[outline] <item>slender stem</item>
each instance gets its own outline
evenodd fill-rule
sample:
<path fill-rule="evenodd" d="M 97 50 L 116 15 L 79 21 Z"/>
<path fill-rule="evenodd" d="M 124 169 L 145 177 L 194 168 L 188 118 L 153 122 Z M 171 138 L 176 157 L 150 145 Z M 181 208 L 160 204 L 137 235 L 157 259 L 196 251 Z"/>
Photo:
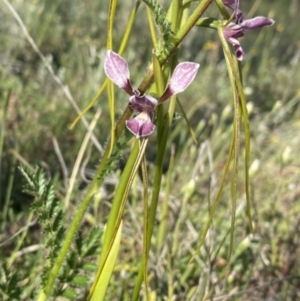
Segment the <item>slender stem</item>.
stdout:
<path fill-rule="evenodd" d="M 170 160 L 169 163 L 165 189 L 165 194 L 164 198 L 162 202 L 162 207 L 160 217 L 160 222 L 158 231 L 157 236 L 157 245 L 158 249 L 160 249 L 167 235 L 167 222 L 169 205 L 168 203 L 170 195 L 172 177 L 173 173 L 174 161 L 174 151 L 175 153 L 174 145 L 172 145 L 171 152 Z"/>
<path fill-rule="evenodd" d="M 175 36 L 176 42 L 175 46 L 173 50 L 174 51 L 182 41 L 184 38 L 193 27 L 199 19 L 207 9 L 209 7 L 213 0 L 205 0 L 201 2 L 191 15 L 186 22 L 180 29 Z M 166 59 L 168 59 L 169 56 L 165 58 Z"/>
<path fill-rule="evenodd" d="M 242 79 L 240 74 L 241 74 L 239 70 L 240 66 L 236 64 L 229 54 L 227 55 L 230 65 L 232 68 L 232 73 L 234 77 L 236 85 L 236 88 L 238 92 L 240 101 L 240 105 L 243 121 L 245 136 L 245 179 L 246 201 L 246 208 L 250 231 L 253 232 L 253 224 L 252 219 L 250 202 L 249 179 L 250 143 L 250 129 L 247 109 L 245 96 L 242 84 Z M 228 53 L 230 52 L 228 45 L 223 35 L 221 28 L 218 29 L 220 39 L 222 43 L 224 51 Z"/>
<path fill-rule="evenodd" d="M 161 183 L 163 161 L 165 153 L 165 149 L 167 144 L 167 140 L 169 129 L 168 123 L 167 122 L 165 127 L 163 135 L 158 148 L 157 157 L 155 168 L 153 188 L 148 218 L 147 241 L 146 240 L 147 247 L 146 251 L 148 255 L 151 239 L 155 222 L 155 218 L 157 210 L 157 206 L 158 202 Z M 139 300 L 139 294 L 141 286 L 143 280 L 144 272 L 143 265 L 141 265 L 136 281 L 131 301 L 135 301 Z"/>
<path fill-rule="evenodd" d="M 174 0 L 173 2 L 172 0 L 172 4 L 171 21 L 171 30 L 175 32 L 178 26 L 180 14 L 180 9 L 182 4 L 182 0 Z"/>
<path fill-rule="evenodd" d="M 161 66 L 163 66 L 171 56 L 178 47 L 182 41 L 206 10 L 212 2 L 214 0 L 203 0 L 194 11 L 192 14 L 185 23 L 180 29 L 177 33 L 174 38 L 175 42 L 167 53 L 160 58 L 160 62 Z M 149 72 L 140 85 L 138 89 L 141 93 L 145 93 L 148 88 L 151 84 L 153 82 L 154 78 L 153 70 L 149 70 Z"/>
<path fill-rule="evenodd" d="M 148 254 L 147 250 L 149 249 L 147 238 L 148 228 L 148 188 L 148 178 L 147 171 L 146 158 L 144 155 L 143 160 L 141 165 L 142 173 L 143 184 L 144 196 L 144 213 L 143 220 L 144 224 L 143 235 L 143 261 L 144 279 L 145 287 L 146 301 L 149 301 L 149 296 L 148 277 L 147 270 L 148 258 Z"/>
<path fill-rule="evenodd" d="M 115 134 L 114 130 L 115 122 L 115 105 L 114 90 L 114 86 L 113 84 L 109 79 L 107 88 L 108 94 L 108 102 L 110 115 L 111 125 L 111 138 L 110 143 L 109 156 L 111 155 L 115 142 Z M 110 0 L 108 18 L 107 40 L 107 49 L 111 50 L 112 48 L 113 50 L 113 25 L 115 16 L 116 8 L 118 0 Z"/>
<path fill-rule="evenodd" d="M 8 109 L 9 100 L 11 91 L 8 91 L 8 92 L 5 99 L 2 110 L 2 126 L 0 132 L 0 176 L 2 173 L 2 161 L 3 157 L 2 156 L 4 141 L 5 136 L 6 124 Z M 7 212 L 8 208 L 8 200 L 5 200 L 5 202 L 3 207 L 2 218 L 4 222 L 6 219 Z M 2 185 L 0 180 L 0 198 L 1 200 L 2 190 Z M 5 225 L 5 223 L 3 223 L 2 226 L 3 228 Z M 14 166 L 15 163 L 13 162 L 12 166 Z M 8 196 L 8 191 L 10 190 L 7 190 L 7 194 Z"/>

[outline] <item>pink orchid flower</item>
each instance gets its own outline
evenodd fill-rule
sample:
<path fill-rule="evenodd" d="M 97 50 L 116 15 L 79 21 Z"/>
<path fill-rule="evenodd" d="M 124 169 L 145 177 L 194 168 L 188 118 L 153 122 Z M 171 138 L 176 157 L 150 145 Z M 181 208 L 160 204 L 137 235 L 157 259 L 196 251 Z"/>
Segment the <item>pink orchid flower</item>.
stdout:
<path fill-rule="evenodd" d="M 243 14 L 239 7 L 239 0 L 223 0 L 224 5 L 234 10 L 234 18 L 236 19 L 236 23 L 230 22 L 223 30 L 224 37 L 232 44 L 235 50 L 236 56 L 239 61 L 243 60 L 244 52 L 242 48 L 238 39 L 239 38 L 244 36 L 244 31 L 248 31 L 270 25 L 274 25 L 275 21 L 269 18 L 260 16 L 250 19 L 246 20 L 243 19 Z"/>
<path fill-rule="evenodd" d="M 124 90 L 130 95 L 129 100 L 131 109 L 140 113 L 135 117 L 126 121 L 126 126 L 129 131 L 135 135 L 137 139 L 148 136 L 155 130 L 155 126 L 152 121 L 156 111 L 156 106 L 170 97 L 185 90 L 194 79 L 200 66 L 199 64 L 191 62 L 184 62 L 177 65 L 163 94 L 158 100 L 151 96 L 146 94 L 141 95 L 140 91 L 132 88 L 129 70 L 126 60 L 116 53 L 110 50 L 108 50 L 105 58 L 104 69 L 107 76 L 111 81 Z"/>
<path fill-rule="evenodd" d="M 244 21 L 238 24 L 232 23 L 232 22 L 227 25 L 223 30 L 224 37 L 232 44 L 235 50 L 236 56 L 239 61 L 243 60 L 244 54 L 244 52 L 242 48 L 238 39 L 239 38 L 244 36 L 244 31 L 251 30 L 265 26 L 274 24 L 274 20 L 264 17 L 260 17 L 260 16 L 248 20 L 244 20 Z"/>

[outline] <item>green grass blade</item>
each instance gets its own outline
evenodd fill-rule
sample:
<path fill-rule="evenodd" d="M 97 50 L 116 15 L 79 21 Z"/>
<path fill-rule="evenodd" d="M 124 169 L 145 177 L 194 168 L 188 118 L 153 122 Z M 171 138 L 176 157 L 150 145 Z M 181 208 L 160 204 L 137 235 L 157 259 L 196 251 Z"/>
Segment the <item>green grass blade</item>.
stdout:
<path fill-rule="evenodd" d="M 205 226 L 203 232 L 202 237 L 198 246 L 195 253 L 190 260 L 190 262 L 194 260 L 195 256 L 199 253 L 201 247 L 204 245 L 206 237 L 217 208 L 220 201 L 221 195 L 222 194 L 225 183 L 234 154 L 234 135 L 233 135 L 230 146 L 229 153 L 225 166 L 223 175 L 221 180 L 221 184 L 220 185 L 213 203 L 210 212 L 209 216 L 208 221 Z"/>
<path fill-rule="evenodd" d="M 102 254 L 100 259 L 98 272 L 90 292 L 94 291 L 96 284 L 101 276 L 108 257 L 111 251 L 112 246 L 115 240 L 119 226 L 121 222 L 127 199 L 132 183 L 144 155 L 144 154 L 148 140 L 147 138 L 140 140 L 135 140 L 135 143 L 121 177 L 115 194 L 106 229 L 102 247 Z M 89 298 L 90 301 L 91 294 Z"/>
<path fill-rule="evenodd" d="M 113 149 L 115 138 L 115 134 L 114 130 L 115 126 L 115 108 L 114 89 L 114 85 L 109 79 L 108 81 L 108 88 L 107 86 L 108 94 L 108 102 L 110 114 L 111 128 L 111 139 L 109 149 L 109 157 L 111 154 Z M 114 18 L 116 13 L 116 9 L 118 0 L 110 0 L 108 18 L 107 49 L 112 51 L 113 47 L 113 30 Z"/>
<path fill-rule="evenodd" d="M 5 196 L 4 203 L 2 211 L 2 215 L 3 221 L 5 221 L 7 218 L 9 208 L 9 204 L 11 199 L 11 195 L 13 190 L 13 185 L 15 176 L 16 162 L 16 158 L 17 157 L 13 156 L 9 173 L 8 178 L 8 183 L 7 183 Z M 1 227 L 5 227 L 6 223 L 5 222 L 3 223 Z"/>
<path fill-rule="evenodd" d="M 115 131 L 114 133 L 115 125 L 115 104 L 114 89 L 114 85 L 109 79 L 108 82 L 107 88 L 108 94 L 108 99 L 110 115 L 111 123 L 111 138 L 110 143 L 111 141 L 109 148 L 109 152 L 108 156 L 110 157 L 111 153 L 112 153 L 115 142 Z"/>
<path fill-rule="evenodd" d="M 113 242 L 111 249 L 101 273 L 95 285 L 95 287 L 93 291 L 91 291 L 91 296 L 90 300 L 93 301 L 100 301 L 104 300 L 106 290 L 108 286 L 117 258 L 121 241 L 122 227 L 122 221 L 121 221 L 117 231 L 116 236 Z"/>
<path fill-rule="evenodd" d="M 70 127 L 70 129 L 73 129 L 77 123 L 82 117 L 83 116 L 92 108 L 100 96 L 101 96 L 105 89 L 108 83 L 108 79 L 106 79 L 98 91 L 96 95 L 93 99 L 85 108 L 75 119 L 72 123 Z"/>
<path fill-rule="evenodd" d="M 198 144 L 196 136 L 194 131 L 192 127 L 189 122 L 189 119 L 188 119 L 186 114 L 180 101 L 178 97 L 177 96 L 176 100 L 184 119 L 188 127 L 190 134 L 192 137 L 193 141 L 197 144 Z"/>
<path fill-rule="evenodd" d="M 228 260 L 229 261 L 231 257 L 233 248 L 234 237 L 235 223 L 236 211 L 237 189 L 238 165 L 239 160 L 240 144 L 240 111 L 239 96 L 236 88 L 235 79 L 233 73 L 233 65 L 231 65 L 232 62 L 236 68 L 238 66 L 237 61 L 229 50 L 227 43 L 223 44 L 222 42 L 223 48 L 225 45 L 224 51 L 225 59 L 229 76 L 234 98 L 234 117 L 233 126 L 234 148 L 233 163 L 231 179 L 231 219 L 230 240 L 230 244 Z"/>
<path fill-rule="evenodd" d="M 4 142 L 6 125 L 7 116 L 9 100 L 11 91 L 8 91 L 4 101 L 3 106 L 1 109 L 2 113 L 2 124 L 0 134 L 0 175 L 2 172 L 2 155 Z M 0 184 L 0 200 L 1 198 L 2 192 L 1 181 Z M 4 221 L 6 217 L 6 215 L 3 215 L 2 217 Z"/>
<path fill-rule="evenodd" d="M 131 14 L 124 34 L 123 37 L 118 53 L 119 54 L 121 55 L 124 51 L 129 39 L 129 38 L 134 22 L 138 9 L 140 5 L 140 1 L 137 1 L 137 2 Z M 71 125 L 70 128 L 73 129 L 77 123 L 82 117 L 84 115 L 94 106 L 100 96 L 101 96 L 105 89 L 108 82 L 108 79 L 106 79 L 100 88 L 95 96 L 92 100 L 85 108 L 76 118 Z"/>
<path fill-rule="evenodd" d="M 156 35 L 155 28 L 153 20 L 151 11 L 149 7 L 147 6 L 146 10 L 147 14 L 147 17 L 150 31 L 152 42 L 154 49 L 157 47 L 157 39 Z"/>
<path fill-rule="evenodd" d="M 244 129 L 245 135 L 245 179 L 246 201 L 247 207 L 246 211 L 249 222 L 249 227 L 251 232 L 253 232 L 253 225 L 251 213 L 250 193 L 249 189 L 250 185 L 249 177 L 250 157 L 250 130 L 248 114 L 246 103 L 246 100 L 242 84 L 238 66 L 236 62 L 232 58 L 228 45 L 223 35 L 222 28 L 217 28 L 224 52 L 226 52 L 226 56 L 228 59 L 229 63 L 232 68 L 232 73 L 234 78 L 237 91 L 239 99 L 240 110 L 241 110 Z"/>
<path fill-rule="evenodd" d="M 153 67 L 155 82 L 156 90 L 158 95 L 162 95 L 164 91 L 165 85 L 164 77 L 162 71 L 161 66 L 157 57 L 154 53 L 153 56 Z M 164 113 L 164 106 L 160 104 L 157 108 L 157 115 L 156 113 L 157 119 L 157 138 L 158 142 L 160 140 L 162 135 L 163 135 Z"/>
<path fill-rule="evenodd" d="M 143 221 L 144 225 L 143 234 L 143 260 L 144 280 L 145 286 L 146 300 L 149 301 L 149 296 L 148 277 L 147 271 L 148 255 L 149 255 L 147 251 L 149 248 L 148 241 L 148 201 L 149 197 L 148 192 L 148 179 L 147 170 L 146 159 L 144 155 L 141 166 L 142 168 L 143 190 L 144 194 L 144 216 Z"/>
<path fill-rule="evenodd" d="M 165 189 L 165 194 L 164 198 L 162 202 L 162 207 L 161 214 L 160 219 L 159 217 L 160 222 L 157 235 L 157 246 L 159 250 L 162 246 L 164 241 L 167 235 L 167 221 L 169 205 L 168 204 L 170 193 L 172 177 L 174 169 L 174 147 L 172 147 L 171 153 L 168 170 Z"/>

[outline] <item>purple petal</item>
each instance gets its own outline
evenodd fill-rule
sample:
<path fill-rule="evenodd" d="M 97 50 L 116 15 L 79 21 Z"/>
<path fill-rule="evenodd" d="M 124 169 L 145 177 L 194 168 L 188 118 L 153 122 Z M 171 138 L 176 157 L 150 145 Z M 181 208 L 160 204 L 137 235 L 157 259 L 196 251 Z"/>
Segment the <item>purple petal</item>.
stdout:
<path fill-rule="evenodd" d="M 275 21 L 271 19 L 266 17 L 259 16 L 254 18 L 246 20 L 239 24 L 241 26 L 242 30 L 251 30 L 269 25 L 273 25 L 275 22 Z"/>
<path fill-rule="evenodd" d="M 199 64 L 191 62 L 184 62 L 177 65 L 172 75 L 169 83 L 164 93 L 159 100 L 159 102 L 162 102 L 167 99 L 171 96 L 181 92 L 185 90 L 190 84 L 194 79 L 197 73 L 200 66 Z"/>
<path fill-rule="evenodd" d="M 126 60 L 116 53 L 110 50 L 108 50 L 106 56 L 104 65 L 104 69 L 106 74 L 108 78 L 118 86 L 126 91 L 129 95 L 133 94 L 131 85 L 130 80 L 130 75 L 128 65 L 126 61 Z"/>
<path fill-rule="evenodd" d="M 158 102 L 155 98 L 148 95 L 137 96 L 140 95 L 134 91 L 135 95 L 134 95 L 129 98 L 130 106 L 133 110 L 138 112 L 147 111 L 152 114 L 153 112 L 154 114 L 154 108 L 157 106 Z"/>
<path fill-rule="evenodd" d="M 234 16 L 237 21 L 238 24 L 242 22 L 243 20 L 243 14 L 241 10 L 239 8 L 239 0 L 223 0 L 224 5 L 230 8 L 234 11 Z"/>
<path fill-rule="evenodd" d="M 223 29 L 223 33 L 226 39 L 234 38 L 236 39 L 244 36 L 243 30 L 239 24 L 236 24 L 231 22 L 224 28 Z"/>
<path fill-rule="evenodd" d="M 240 61 L 242 61 L 244 56 L 244 52 L 238 40 L 237 40 L 233 38 L 232 37 L 229 41 L 231 42 L 235 50 L 236 58 Z"/>
<path fill-rule="evenodd" d="M 241 46 L 239 41 L 236 39 L 231 37 L 229 38 L 228 39 L 228 40 L 233 46 L 234 47 L 236 56 L 239 61 L 242 61 L 244 56 L 244 52 Z"/>
<path fill-rule="evenodd" d="M 146 113 L 148 112 L 143 112 L 139 114 L 139 115 L 132 119 L 127 120 L 126 122 L 126 126 L 129 131 L 135 135 L 137 139 L 148 136 L 153 133 L 154 129 L 155 131 L 155 126 L 152 122 L 150 116 Z"/>
<path fill-rule="evenodd" d="M 238 6 L 239 8 L 239 0 L 223 0 L 224 5 L 233 9 L 237 8 Z"/>

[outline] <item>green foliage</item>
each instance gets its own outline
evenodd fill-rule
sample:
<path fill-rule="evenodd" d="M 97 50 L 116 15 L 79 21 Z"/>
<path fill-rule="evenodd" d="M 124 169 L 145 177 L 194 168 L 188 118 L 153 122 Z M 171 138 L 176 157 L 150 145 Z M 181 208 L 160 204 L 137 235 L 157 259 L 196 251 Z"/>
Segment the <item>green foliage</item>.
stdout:
<path fill-rule="evenodd" d="M 130 137 L 130 133 L 126 132 L 121 135 L 121 136 L 117 142 L 111 155 L 108 159 L 106 166 L 98 176 L 98 180 L 101 181 L 112 172 L 117 168 L 117 164 L 121 161 L 123 155 L 124 149 L 125 151 L 127 144 L 128 146 L 128 140 Z"/>
<path fill-rule="evenodd" d="M 76 300 L 86 294 L 88 286 L 91 280 L 91 275 L 97 271 L 97 266 L 96 262 L 90 262 L 91 258 L 95 258 L 95 255 L 98 255 L 100 251 L 99 243 L 102 234 L 102 230 L 94 226 L 90 231 L 86 237 L 80 230 L 75 239 L 75 247 L 71 250 L 66 259 L 66 263 L 63 267 L 52 295 L 56 297 L 63 296 L 71 300 Z"/>
<path fill-rule="evenodd" d="M 4 262 L 4 264 L 0 266 L 0 275 L 1 279 L 0 280 L 0 295 L 3 299 L 1 300 L 20 300 L 20 297 L 22 293 L 22 289 L 18 284 L 22 279 L 19 274 L 18 274 L 10 270 Z"/>
<path fill-rule="evenodd" d="M 151 10 L 153 13 L 155 17 L 155 21 L 161 31 L 162 36 L 164 41 L 167 43 L 170 36 L 174 35 L 174 34 L 171 29 L 170 23 L 167 19 L 167 16 L 162 6 L 155 0 L 142 0 Z"/>
<path fill-rule="evenodd" d="M 160 31 L 160 33 L 162 37 L 162 41 L 158 47 L 157 52 L 157 54 L 159 57 L 168 53 L 168 52 L 173 46 L 175 41 L 174 37 L 175 33 L 172 31 L 170 22 L 168 21 L 166 12 L 164 11 L 163 7 L 159 4 L 157 0 L 142 0 L 150 9 L 153 13 L 155 17 L 155 21 Z"/>
<path fill-rule="evenodd" d="M 156 167 L 161 168 L 161 188 L 157 196 L 158 202 L 154 219 L 148 263 L 149 295 L 157 300 L 208 300 L 216 298 L 233 300 L 272 299 L 293 301 L 297 299 L 299 283 L 299 239 L 295 232 L 299 227 L 299 118 L 299 30 L 297 30 L 297 1 L 263 1 L 251 10 L 253 3 L 240 0 L 243 10 L 271 16 L 276 20 L 275 26 L 268 30 L 250 34 L 242 42 L 246 54 L 242 70 L 251 130 L 250 181 L 250 198 L 253 209 L 255 232 L 250 234 L 245 211 L 245 184 L 241 171 L 237 179 L 235 234 L 231 262 L 227 261 L 230 248 L 230 230 L 231 222 L 229 177 L 225 179 L 225 187 L 203 246 L 193 262 L 189 264 L 203 234 L 228 156 L 233 117 L 232 96 L 225 65 L 216 34 L 212 29 L 195 28 L 180 45 L 179 61 L 188 60 L 202 63 L 196 83 L 180 99 L 182 109 L 174 114 L 168 135 L 162 139 L 167 145 L 159 166 L 155 166 L 158 154 L 157 145 L 162 143 L 151 136 L 146 151 L 150 197 L 154 184 Z M 7 214 L 1 212 L 0 255 L 0 300 L 34 301 L 43 281 L 47 278 L 68 229 L 82 202 L 82 196 L 88 191 L 89 179 L 95 175 L 95 167 L 101 156 L 90 144 L 80 174 L 76 178 L 69 207 L 64 209 L 63 197 L 69 180 L 69 174 L 78 152 L 85 128 L 78 124 L 73 132 L 67 128 L 76 115 L 7 11 L 0 11 L 2 23 L 0 54 L 0 100 L 5 106 L 0 105 L 1 141 L 1 202 L 6 197 Z M 104 81 L 103 67 L 107 22 L 107 1 L 50 1 L 44 0 L 27 2 L 16 0 L 14 4 L 30 33 L 59 77 L 70 89 L 78 106 L 84 108 Z M 98 267 L 101 244 L 102 230 L 110 212 L 112 199 L 118 186 L 119 178 L 129 155 L 130 134 L 126 131 L 120 135 L 112 153 L 96 178 L 96 185 L 90 199 L 95 201 L 88 205 L 59 272 L 49 299 L 64 300 L 85 300 Z M 132 184 L 123 216 L 124 222 L 119 259 L 107 290 L 106 300 L 130 300 L 143 254 L 143 184 L 139 172 Z M 137 14 L 125 52 L 135 79 L 143 80 L 145 61 L 151 56 L 150 36 L 141 5 Z M 173 31 L 169 16 L 164 9 L 171 1 L 145 1 L 153 14 L 159 33 L 157 55 L 166 54 L 173 45 L 177 28 Z M 114 45 L 121 41 L 132 2 L 119 1 L 114 26 Z M 107 141 L 110 125 L 106 96 L 102 95 L 95 106 L 101 106 L 102 113 L 94 132 L 101 142 Z M 41 164 L 47 173 L 38 167 L 34 172 L 22 167 L 22 172 L 27 181 L 25 196 L 19 189 L 22 181 L 13 181 L 12 192 L 8 189 L 9 177 L 16 177 L 14 167 L 19 160 L 28 165 Z M 65 161 L 64 179 L 51 140 L 53 136 L 58 139 L 61 155 Z M 116 110 L 117 114 L 125 107 L 127 99 L 122 92 L 116 92 Z M 204 16 L 220 19 L 220 14 L 211 6 Z M 191 6 L 190 13 L 200 1 L 184 1 L 185 8 Z M 194 130 L 196 139 L 192 139 L 190 129 L 186 126 L 185 117 Z M 27 219 L 29 202 L 34 220 Z M 55 187 L 45 174 L 55 175 Z M 93 107 L 85 116 L 89 122 L 94 112 Z M 244 160 L 242 152 L 237 166 L 243 168 Z M 215 25 L 209 18 L 202 25 Z M 241 130 L 241 150 L 245 142 Z M 1 92 L 11 90 L 9 98 Z M 163 235 L 157 231 L 163 225 Z M 33 204 L 27 194 L 34 196 Z"/>
<path fill-rule="evenodd" d="M 20 166 L 20 170 L 28 182 L 24 187 L 24 191 L 34 197 L 34 200 L 32 204 L 32 209 L 37 216 L 38 221 L 41 225 L 43 230 L 44 244 L 48 251 L 47 260 L 45 266 L 45 270 L 43 274 L 43 279 L 47 279 L 51 267 L 63 240 L 65 230 L 63 226 L 64 213 L 62 207 L 62 202 L 55 194 L 54 188 L 52 183 L 46 179 L 46 176 L 44 172 L 41 168 L 36 168 L 35 172 L 32 172 L 24 166 Z"/>
<path fill-rule="evenodd" d="M 44 270 L 42 274 L 42 284 L 43 286 L 48 277 L 59 250 L 64 239 L 64 234 L 65 230 L 64 226 L 65 214 L 61 201 L 56 195 L 53 184 L 46 177 L 45 173 L 41 168 L 37 168 L 33 173 L 27 168 L 21 165 L 20 170 L 28 182 L 24 187 L 24 192 L 34 196 L 34 200 L 32 204 L 32 209 L 37 217 L 38 221 L 41 225 L 43 230 L 43 243 L 47 252 L 47 260 L 44 264 Z M 90 280 L 90 273 L 96 271 L 98 265 L 88 262 L 91 257 L 99 254 L 99 243 L 102 231 L 97 227 L 91 229 L 87 235 L 83 235 L 82 231 L 79 232 L 75 240 L 75 247 L 70 251 L 63 268 L 58 278 L 57 284 L 53 293 L 53 297 L 63 296 L 73 300 L 78 298 L 78 287 L 82 288 L 84 293 Z M 13 275 L 6 287 L 6 291 L 10 291 L 10 286 L 15 285 L 17 275 Z M 14 296 L 21 290 L 11 290 L 10 298 Z"/>

